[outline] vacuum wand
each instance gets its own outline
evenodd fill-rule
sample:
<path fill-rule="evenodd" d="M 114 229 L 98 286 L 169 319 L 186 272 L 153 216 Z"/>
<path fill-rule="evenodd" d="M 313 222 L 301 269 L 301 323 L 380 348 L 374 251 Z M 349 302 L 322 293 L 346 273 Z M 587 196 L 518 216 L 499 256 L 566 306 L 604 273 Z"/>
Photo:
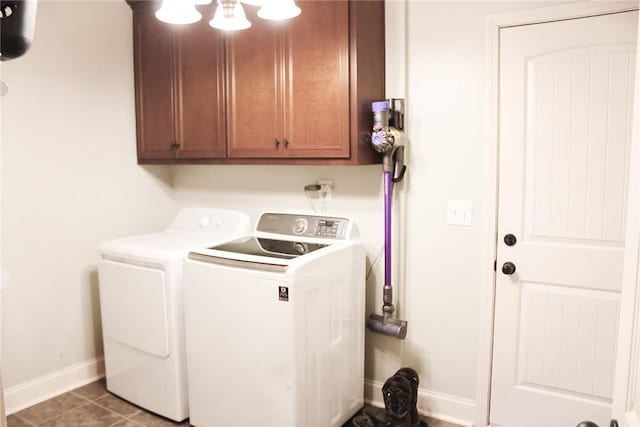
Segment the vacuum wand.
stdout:
<path fill-rule="evenodd" d="M 392 317 L 395 310 L 393 303 L 392 268 L 392 210 L 393 184 L 400 181 L 403 177 L 406 170 L 404 163 L 404 147 L 402 143 L 402 133 L 397 129 L 389 127 L 389 105 L 387 101 L 373 103 L 372 107 L 374 114 L 374 125 L 372 137 L 372 144 L 376 151 L 383 153 L 384 197 L 384 230 L 385 272 L 384 278 L 382 315 L 371 314 L 367 321 L 367 327 L 374 332 L 401 339 L 406 338 L 407 326 L 406 321 Z M 396 112 L 393 116 L 402 117 L 402 112 Z M 401 120 L 394 120 L 394 122 L 401 122 Z"/>
<path fill-rule="evenodd" d="M 390 315 L 396 310 L 393 305 L 392 278 L 392 250 L 391 245 L 386 243 L 391 241 L 392 213 L 391 205 L 393 186 L 393 177 L 391 172 L 384 172 L 384 187 L 385 211 L 384 215 L 385 229 L 385 252 L 384 256 L 385 260 L 385 269 L 383 295 L 383 313 Z"/>

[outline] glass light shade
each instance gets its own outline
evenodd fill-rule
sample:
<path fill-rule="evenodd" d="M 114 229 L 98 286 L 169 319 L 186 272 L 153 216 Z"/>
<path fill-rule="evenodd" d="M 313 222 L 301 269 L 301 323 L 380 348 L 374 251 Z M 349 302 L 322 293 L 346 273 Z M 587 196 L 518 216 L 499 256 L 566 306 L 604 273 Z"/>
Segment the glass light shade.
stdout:
<path fill-rule="evenodd" d="M 260 6 L 264 5 L 265 1 L 266 0 L 239 0 L 243 3 L 254 6 Z"/>
<path fill-rule="evenodd" d="M 196 5 L 206 5 L 211 3 L 213 1 L 211 0 L 192 0 L 193 4 Z"/>
<path fill-rule="evenodd" d="M 239 1 L 237 0 L 218 0 L 218 6 L 213 18 L 209 23 L 211 27 L 223 30 L 232 31 L 245 29 L 250 27 L 251 23 L 247 19 L 243 9 Z"/>
<path fill-rule="evenodd" d="M 188 0 L 163 0 L 161 7 L 155 14 L 156 18 L 164 22 L 175 24 L 190 24 L 199 21 L 203 16 L 196 10 L 193 2 Z"/>
<path fill-rule="evenodd" d="M 297 16 L 301 13 L 301 9 L 296 5 L 294 0 L 266 0 L 263 6 L 257 13 L 260 18 L 271 20 L 282 20 L 291 18 Z"/>

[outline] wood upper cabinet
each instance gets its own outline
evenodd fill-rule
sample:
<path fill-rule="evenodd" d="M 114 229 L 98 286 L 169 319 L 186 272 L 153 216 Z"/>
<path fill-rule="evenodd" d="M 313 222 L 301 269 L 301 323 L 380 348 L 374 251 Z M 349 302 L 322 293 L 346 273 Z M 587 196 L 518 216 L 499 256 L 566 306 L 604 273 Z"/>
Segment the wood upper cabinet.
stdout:
<path fill-rule="evenodd" d="M 253 25 L 250 29 L 230 35 L 227 39 L 228 113 L 227 119 L 228 137 L 228 158 L 261 158 L 316 159 L 318 164 L 360 164 L 377 162 L 377 158 L 368 144 L 368 134 L 371 121 L 370 102 L 384 98 L 384 7 L 381 1 L 354 1 L 298 0 L 302 14 L 290 20 L 276 23 L 262 20 L 247 13 Z M 361 63 L 372 68 L 358 68 Z M 366 25 L 370 27 L 369 31 L 359 28 Z"/>
<path fill-rule="evenodd" d="M 269 21 L 254 18 L 251 29 L 230 33 L 227 37 L 227 66 L 228 112 L 227 117 L 228 153 L 230 157 L 258 157 L 265 158 L 282 156 L 283 142 L 282 91 L 281 73 L 282 65 L 282 35 L 279 26 Z"/>
<path fill-rule="evenodd" d="M 138 149 L 138 160 L 224 158 L 226 154 L 224 116 L 224 43 L 221 36 L 203 21 L 187 26 L 175 26 L 158 21 L 150 7 L 139 10 L 134 9 L 134 37 L 136 81 Z"/>
<path fill-rule="evenodd" d="M 249 29 L 226 33 L 209 27 L 208 22 L 217 4 L 199 7 L 204 19 L 194 25 L 174 26 L 160 22 L 153 16 L 158 2 L 127 0 L 134 11 L 134 33 L 138 142 L 138 160 L 142 163 L 209 163 L 353 165 L 379 163 L 380 158 L 370 146 L 371 102 L 384 98 L 384 0 L 296 0 L 303 13 L 281 23 L 257 18 L 257 7 L 242 5 L 252 25 Z"/>
<path fill-rule="evenodd" d="M 334 158 L 348 158 L 350 154 L 349 133 L 349 4 L 345 1 L 332 2 L 319 0 L 301 2 L 304 12 L 287 26 L 284 33 L 284 137 L 289 142 L 284 151 L 287 157 Z"/>
<path fill-rule="evenodd" d="M 140 11 L 134 21 L 134 36 L 136 87 L 136 104 L 138 155 L 139 159 L 170 159 L 176 157 L 172 145 L 175 141 L 174 137 L 173 102 L 174 95 L 172 65 L 173 67 L 173 38 L 170 29 L 164 24 L 156 19 L 150 11 Z"/>
<path fill-rule="evenodd" d="M 179 158 L 222 158 L 226 155 L 224 112 L 224 42 L 222 36 L 208 25 L 207 20 L 188 26 L 176 27 L 176 58 L 177 114 L 178 119 L 177 142 L 182 145 L 176 151 Z"/>

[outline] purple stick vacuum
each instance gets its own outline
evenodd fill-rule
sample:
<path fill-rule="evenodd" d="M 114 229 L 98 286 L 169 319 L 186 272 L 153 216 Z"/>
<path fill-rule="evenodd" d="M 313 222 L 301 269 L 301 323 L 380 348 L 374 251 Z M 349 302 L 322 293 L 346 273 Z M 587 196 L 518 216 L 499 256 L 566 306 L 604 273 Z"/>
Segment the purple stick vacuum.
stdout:
<path fill-rule="evenodd" d="M 385 257 L 385 288 L 391 288 L 392 277 L 392 243 L 391 239 L 392 217 L 393 178 L 393 174 L 390 172 L 384 172 L 384 217 L 385 233 L 384 237 Z M 390 292 L 389 290 L 389 301 L 384 298 L 383 302 L 391 304 L 392 302 Z"/>
<path fill-rule="evenodd" d="M 392 209 L 393 185 L 402 179 L 406 170 L 404 163 L 404 147 L 401 143 L 402 134 L 399 130 L 389 126 L 389 103 L 385 101 L 372 103 L 372 108 L 374 115 L 374 124 L 372 136 L 372 146 L 379 152 L 383 154 L 384 194 L 384 213 L 385 235 L 384 249 L 385 253 L 385 273 L 384 278 L 382 315 L 371 314 L 367 321 L 367 327 L 374 332 L 401 339 L 406 338 L 407 326 L 407 321 L 402 320 L 392 317 L 395 310 L 393 303 L 392 270 Z M 402 122 L 396 118 L 395 123 Z M 401 113 L 396 112 L 400 118 Z"/>

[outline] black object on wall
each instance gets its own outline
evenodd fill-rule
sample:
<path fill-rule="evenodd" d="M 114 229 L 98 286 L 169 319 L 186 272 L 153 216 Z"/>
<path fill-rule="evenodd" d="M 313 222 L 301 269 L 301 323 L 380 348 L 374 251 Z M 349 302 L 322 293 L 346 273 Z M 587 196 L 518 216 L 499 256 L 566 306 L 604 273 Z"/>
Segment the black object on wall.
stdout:
<path fill-rule="evenodd" d="M 35 24 L 35 18 L 37 6 L 37 0 L 1 0 L 0 5 L 0 61 L 5 61 L 22 56 L 29 48 L 32 42 Z"/>

